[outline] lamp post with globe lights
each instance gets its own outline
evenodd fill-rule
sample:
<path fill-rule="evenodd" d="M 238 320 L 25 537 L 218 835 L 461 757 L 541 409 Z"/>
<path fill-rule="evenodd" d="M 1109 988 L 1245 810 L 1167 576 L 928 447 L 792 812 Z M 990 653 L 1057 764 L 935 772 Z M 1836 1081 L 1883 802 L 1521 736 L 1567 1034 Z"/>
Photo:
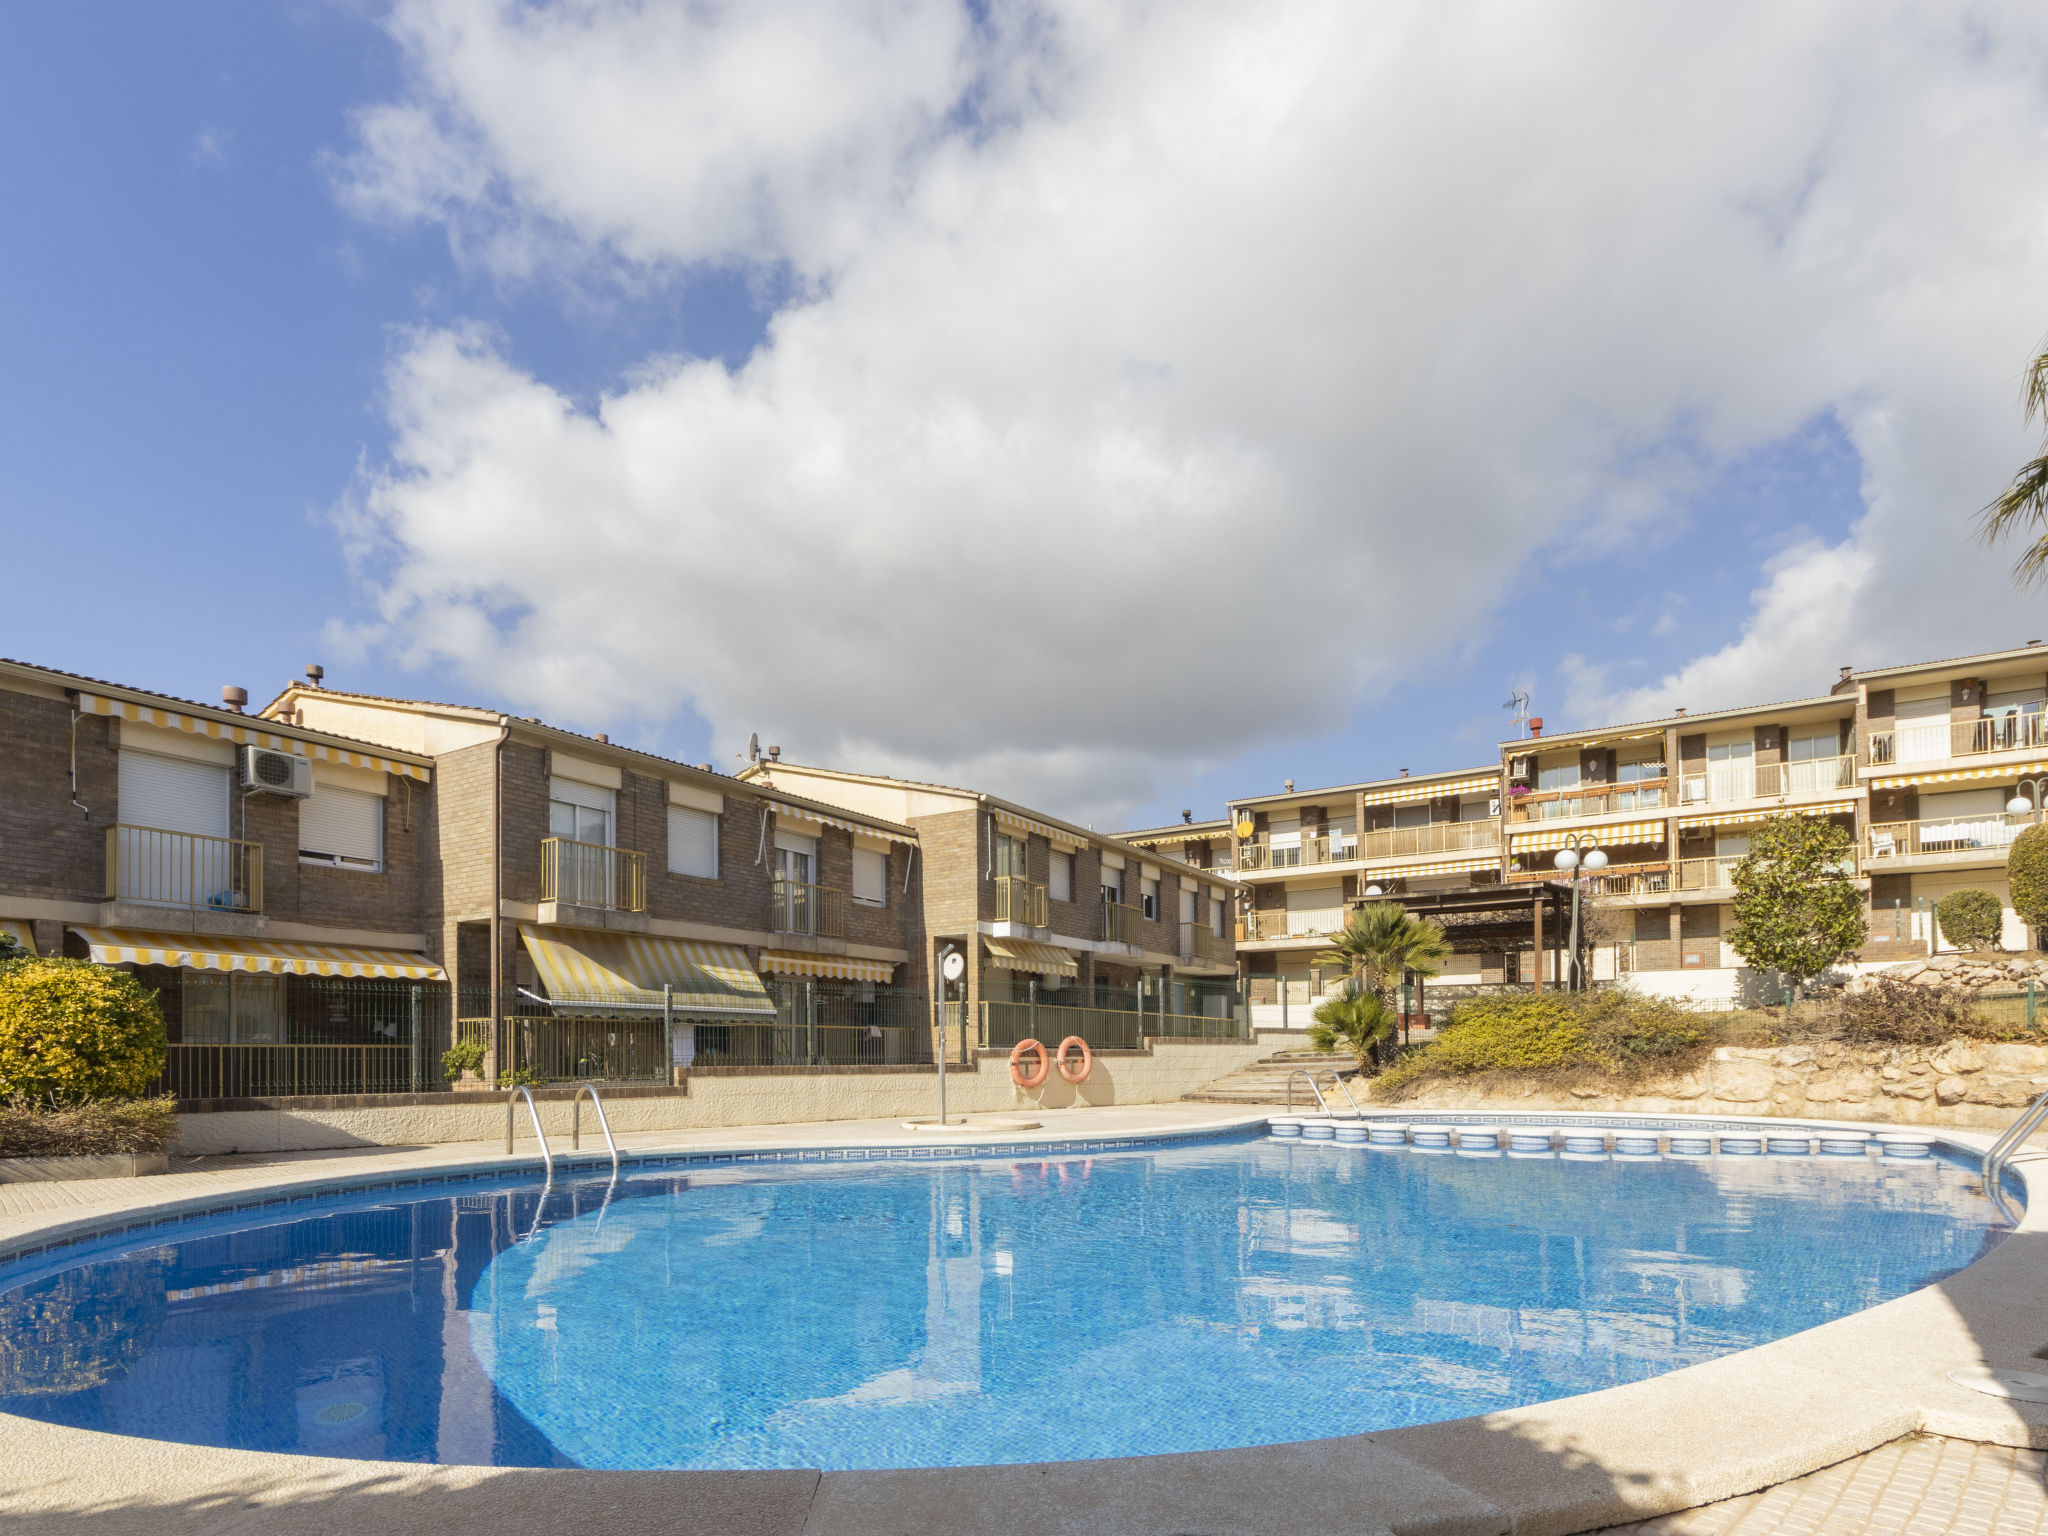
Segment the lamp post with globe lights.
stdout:
<path fill-rule="evenodd" d="M 2014 795 L 2006 804 L 2005 810 L 2013 816 L 2031 814 L 2038 819 L 2043 808 L 2044 798 L 2048 798 L 2048 775 L 2019 779 Z"/>
<path fill-rule="evenodd" d="M 1580 927 L 1581 874 L 1593 874 L 1606 867 L 1609 857 L 1596 846 L 1597 833 L 1573 833 L 1566 835 L 1563 846 L 1554 857 L 1554 866 L 1567 874 L 1571 882 L 1572 899 L 1570 933 L 1571 986 L 1573 990 L 1585 990 L 1585 980 L 1578 947 Z"/>

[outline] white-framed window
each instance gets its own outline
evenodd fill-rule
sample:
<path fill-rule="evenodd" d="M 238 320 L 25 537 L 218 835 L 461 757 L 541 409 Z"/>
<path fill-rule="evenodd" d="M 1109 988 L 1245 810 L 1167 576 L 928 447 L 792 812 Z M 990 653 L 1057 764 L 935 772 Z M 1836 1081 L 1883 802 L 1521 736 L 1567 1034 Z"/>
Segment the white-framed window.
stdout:
<path fill-rule="evenodd" d="M 1832 758 L 1840 755 L 1839 736 L 1836 728 L 1831 726 L 1823 730 L 1790 735 L 1787 744 L 1786 757 L 1789 762 L 1802 762 Z"/>
<path fill-rule="evenodd" d="M 996 840 L 994 852 L 994 875 L 998 878 L 1028 878 L 1028 848 L 1025 840 L 1000 833 Z"/>
<path fill-rule="evenodd" d="M 611 846 L 616 791 L 551 775 L 549 783 L 549 830 L 551 836 L 601 846 Z"/>
<path fill-rule="evenodd" d="M 686 806 L 671 805 L 668 809 L 668 868 L 671 873 L 701 878 L 717 879 L 719 871 L 719 843 L 720 817 L 708 811 Z"/>
<path fill-rule="evenodd" d="M 787 882 L 807 885 L 815 880 L 819 842 L 817 838 L 786 831 L 778 827 L 775 833 L 775 875 Z"/>
<path fill-rule="evenodd" d="M 298 850 L 301 861 L 371 872 L 381 871 L 384 812 L 384 797 L 371 793 L 319 782 L 316 777 L 313 795 L 300 801 Z"/>
<path fill-rule="evenodd" d="M 860 904 L 885 907 L 887 899 L 889 857 L 884 851 L 856 846 L 853 851 L 853 899 Z"/>
<path fill-rule="evenodd" d="M 1224 937 L 1227 918 L 1227 904 L 1222 898 L 1212 898 L 1210 904 L 1210 920 L 1212 933 L 1219 938 Z"/>
<path fill-rule="evenodd" d="M 1102 900 L 1109 904 L 1120 904 L 1123 899 L 1123 871 L 1103 866 L 1100 877 Z"/>
<path fill-rule="evenodd" d="M 119 821 L 125 825 L 170 832 L 215 837 L 228 836 L 232 770 L 224 766 L 124 747 L 118 754 L 117 784 Z"/>
<path fill-rule="evenodd" d="M 1191 924 L 1197 921 L 1197 892 L 1183 886 L 1179 894 L 1180 915 L 1179 920 L 1183 923 Z"/>
<path fill-rule="evenodd" d="M 1537 787 L 1539 791 L 1564 790 L 1578 787 L 1581 781 L 1581 763 L 1574 761 L 1539 768 Z"/>
<path fill-rule="evenodd" d="M 1073 901 L 1074 853 L 1054 848 L 1051 854 L 1049 870 L 1049 895 L 1051 900 L 1065 902 Z"/>
<path fill-rule="evenodd" d="M 1141 878 L 1141 905 L 1144 918 L 1149 921 L 1157 921 L 1160 914 L 1160 880 L 1152 878 Z"/>

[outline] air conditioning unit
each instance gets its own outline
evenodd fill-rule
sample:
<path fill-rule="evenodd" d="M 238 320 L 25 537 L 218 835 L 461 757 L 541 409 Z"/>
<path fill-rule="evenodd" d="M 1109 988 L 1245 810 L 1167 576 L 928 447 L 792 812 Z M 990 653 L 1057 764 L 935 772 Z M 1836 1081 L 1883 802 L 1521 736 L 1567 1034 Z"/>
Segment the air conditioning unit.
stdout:
<path fill-rule="evenodd" d="M 292 753 L 251 746 L 239 748 L 239 780 L 242 788 L 249 791 L 301 798 L 310 797 L 313 792 L 310 760 Z"/>
<path fill-rule="evenodd" d="M 1511 780 L 1525 782 L 1533 780 L 1535 773 L 1535 765 L 1533 757 L 1511 757 L 1509 767 L 1509 776 Z"/>

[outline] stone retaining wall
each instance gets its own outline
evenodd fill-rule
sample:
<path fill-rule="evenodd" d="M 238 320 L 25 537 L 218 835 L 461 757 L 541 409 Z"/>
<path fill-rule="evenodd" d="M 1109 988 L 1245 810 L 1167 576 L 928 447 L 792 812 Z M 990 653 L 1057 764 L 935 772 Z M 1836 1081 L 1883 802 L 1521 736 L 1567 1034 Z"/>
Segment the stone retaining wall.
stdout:
<path fill-rule="evenodd" d="M 1700 1070 L 1635 1084 L 1625 1096 L 1586 1086 L 1563 1090 L 1535 1078 L 1495 1077 L 1439 1080 L 1400 1101 L 1401 1105 L 1429 1109 L 1483 1106 L 1629 1112 L 1804 1117 L 2002 1131 L 2021 1107 L 2048 1088 L 2048 1046 L 1953 1042 L 1940 1046 L 1859 1047 L 1831 1044 L 1719 1048 Z"/>

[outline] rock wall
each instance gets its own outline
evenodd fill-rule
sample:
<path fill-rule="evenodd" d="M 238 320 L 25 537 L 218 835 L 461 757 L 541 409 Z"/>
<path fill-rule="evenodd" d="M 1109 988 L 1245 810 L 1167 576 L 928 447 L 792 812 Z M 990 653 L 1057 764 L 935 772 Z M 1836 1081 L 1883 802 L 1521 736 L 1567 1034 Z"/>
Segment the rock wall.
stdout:
<path fill-rule="evenodd" d="M 1940 1046 L 1859 1047 L 1830 1044 L 1721 1048 L 1697 1071 L 1637 1083 L 1624 1095 L 1584 1086 L 1563 1089 L 1537 1078 L 1495 1077 L 1435 1081 L 1399 1103 L 1421 1109 L 1484 1107 L 1817 1118 L 1998 1131 L 2010 1124 L 2019 1109 L 2048 1087 L 2048 1046 L 1953 1042 Z"/>
<path fill-rule="evenodd" d="M 1847 991 L 1862 991 L 1878 976 L 1929 986 L 1960 986 L 1975 990 L 2023 988 L 2031 981 L 2048 990 L 2048 956 L 1982 952 L 1945 954 L 1861 974 L 1848 982 Z"/>

